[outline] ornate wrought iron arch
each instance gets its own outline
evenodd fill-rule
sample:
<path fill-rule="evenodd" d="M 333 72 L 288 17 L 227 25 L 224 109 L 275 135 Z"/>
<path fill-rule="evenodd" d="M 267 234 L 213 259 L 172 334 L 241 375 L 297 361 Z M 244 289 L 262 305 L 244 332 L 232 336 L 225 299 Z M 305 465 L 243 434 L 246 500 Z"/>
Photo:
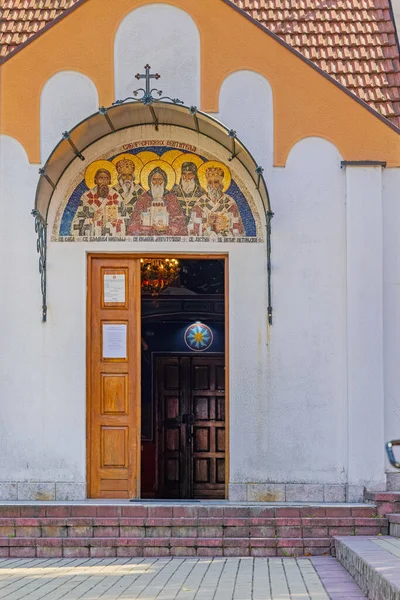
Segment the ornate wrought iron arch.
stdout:
<path fill-rule="evenodd" d="M 271 222 L 273 215 L 262 166 L 258 165 L 246 146 L 240 141 L 234 130 L 228 128 L 216 119 L 201 111 L 195 106 L 186 106 L 180 99 L 163 96 L 163 92 L 150 86 L 151 80 L 161 78 L 158 74 L 150 74 L 150 66 L 146 65 L 144 74 L 137 74 L 136 79 L 145 79 L 145 87 L 135 90 L 132 96 L 115 102 L 109 107 L 100 107 L 98 111 L 80 122 L 68 132 L 63 132 L 61 140 L 50 155 L 43 167 L 39 169 L 40 176 L 36 192 L 35 206 L 31 213 L 35 219 L 35 229 L 38 236 L 37 249 L 39 256 L 39 271 L 41 279 L 42 303 L 42 321 L 47 322 L 47 222 L 50 203 L 58 183 L 73 160 L 85 161 L 85 150 L 100 139 L 119 131 L 136 126 L 152 125 L 157 132 L 162 125 L 172 125 L 199 133 L 216 141 L 230 153 L 229 161 L 238 160 L 250 175 L 261 198 L 266 224 L 268 306 L 268 323 L 272 325 L 271 254 Z"/>

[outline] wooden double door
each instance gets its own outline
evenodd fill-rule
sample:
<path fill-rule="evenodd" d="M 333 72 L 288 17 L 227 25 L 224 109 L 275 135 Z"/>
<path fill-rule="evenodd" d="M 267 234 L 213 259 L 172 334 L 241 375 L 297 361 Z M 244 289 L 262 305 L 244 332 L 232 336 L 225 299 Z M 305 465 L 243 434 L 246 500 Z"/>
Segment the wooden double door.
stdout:
<path fill-rule="evenodd" d="M 225 497 L 225 372 L 223 355 L 191 355 L 159 356 L 155 358 L 155 404 L 157 412 L 158 482 L 158 496 L 166 498 L 199 499 L 217 499 Z"/>
<path fill-rule="evenodd" d="M 87 478 L 89 498 L 138 498 L 140 494 L 141 416 L 141 281 L 140 258 L 128 255 L 94 255 L 88 255 L 87 308 Z M 156 378 L 158 417 L 158 463 L 159 495 L 174 498 L 223 498 L 225 494 L 225 385 L 224 360 L 222 356 L 202 355 L 158 358 L 156 362 L 157 374 Z"/>

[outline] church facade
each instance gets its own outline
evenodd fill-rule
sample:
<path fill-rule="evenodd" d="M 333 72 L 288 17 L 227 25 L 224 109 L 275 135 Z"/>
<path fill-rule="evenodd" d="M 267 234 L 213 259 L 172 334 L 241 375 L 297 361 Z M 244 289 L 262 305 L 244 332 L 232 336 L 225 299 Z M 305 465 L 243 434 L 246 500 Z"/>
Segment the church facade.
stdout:
<path fill-rule="evenodd" d="M 229 0 L 174 0 L 170 2 L 81 0 L 4 59 L 2 65 L 0 239 L 1 250 L 0 371 L 0 500 L 83 500 L 87 498 L 192 498 L 272 502 L 359 502 L 367 490 L 400 490 L 400 477 L 385 460 L 384 441 L 399 437 L 400 267 L 400 144 L 398 114 L 384 115 L 243 10 Z M 175 270 L 179 274 L 169 282 L 159 274 Z M 400 73 L 397 46 L 391 59 Z"/>

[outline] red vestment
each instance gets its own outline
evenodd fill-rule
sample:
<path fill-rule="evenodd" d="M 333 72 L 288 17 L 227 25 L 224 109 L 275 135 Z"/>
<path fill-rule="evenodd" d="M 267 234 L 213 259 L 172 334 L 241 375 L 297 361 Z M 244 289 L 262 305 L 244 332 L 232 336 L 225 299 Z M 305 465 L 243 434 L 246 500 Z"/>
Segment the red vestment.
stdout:
<path fill-rule="evenodd" d="M 150 212 L 152 206 L 153 200 L 152 196 L 147 192 L 141 195 L 135 203 L 130 221 L 128 226 L 127 235 L 142 236 L 156 236 L 160 235 L 171 236 L 187 236 L 188 234 L 185 217 L 179 202 L 175 194 L 167 192 L 162 199 L 165 209 L 168 214 L 168 225 L 164 228 L 157 228 L 152 225 L 145 225 L 143 222 L 143 214 Z"/>

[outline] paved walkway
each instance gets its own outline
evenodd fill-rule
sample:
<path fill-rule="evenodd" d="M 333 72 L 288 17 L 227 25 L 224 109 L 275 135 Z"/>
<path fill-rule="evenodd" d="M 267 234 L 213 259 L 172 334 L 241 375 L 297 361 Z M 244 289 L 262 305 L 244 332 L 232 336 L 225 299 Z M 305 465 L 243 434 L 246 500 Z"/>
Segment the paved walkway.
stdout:
<path fill-rule="evenodd" d="M 0 598 L 10 600 L 119 600 L 271 600 L 351 600 L 365 597 L 354 586 L 353 580 L 334 558 L 318 559 L 234 558 L 163 558 L 41 559 L 0 559 Z M 340 586 L 334 585 L 340 579 Z"/>
<path fill-rule="evenodd" d="M 382 539 L 376 538 L 370 538 L 371 541 L 390 553 L 399 558 L 400 558 L 400 538 L 386 537 Z"/>

